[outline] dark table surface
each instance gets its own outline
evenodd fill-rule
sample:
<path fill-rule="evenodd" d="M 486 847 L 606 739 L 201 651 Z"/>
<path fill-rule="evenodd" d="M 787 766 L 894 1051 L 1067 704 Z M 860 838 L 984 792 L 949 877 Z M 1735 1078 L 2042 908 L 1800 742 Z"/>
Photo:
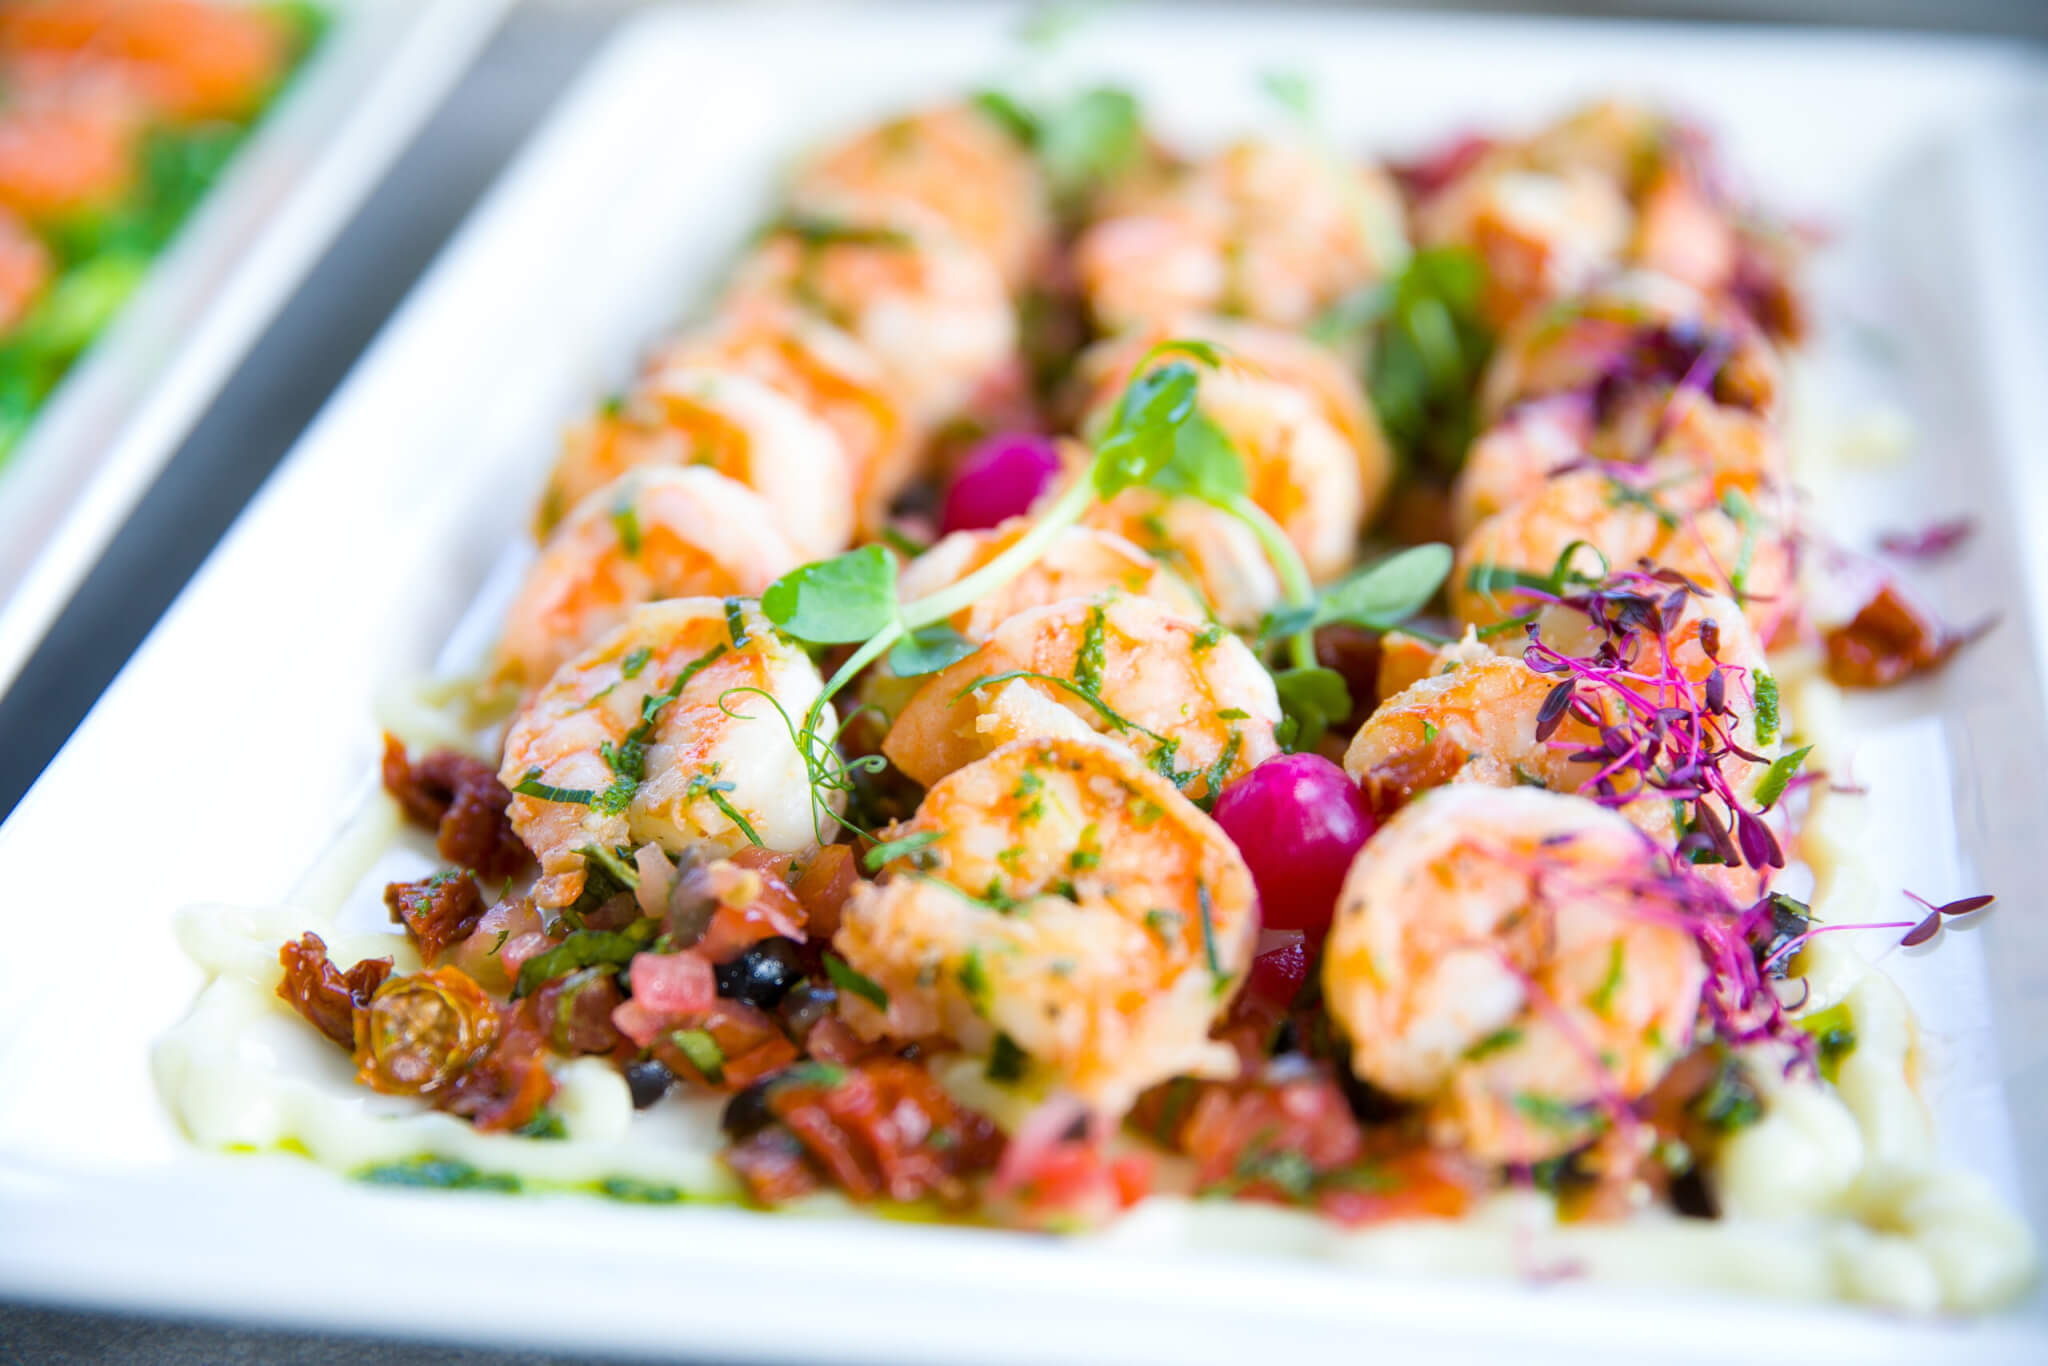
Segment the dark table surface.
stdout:
<path fill-rule="evenodd" d="M 627 11 L 619 0 L 524 4 L 511 17 L 266 332 L 140 504 L 0 705 L 0 817 L 17 803 L 329 396 L 465 215 Z M 0 1363 L 285 1363 L 306 1366 L 373 1361 L 422 1366 L 549 1366 L 583 1358 L 413 1344 L 102 1314 L 44 1306 L 0 1304 Z M 2048 2 L 2029 0 L 1586 0 L 1579 4 L 1502 0 L 1447 8 L 1897 25 L 2048 38 Z"/>

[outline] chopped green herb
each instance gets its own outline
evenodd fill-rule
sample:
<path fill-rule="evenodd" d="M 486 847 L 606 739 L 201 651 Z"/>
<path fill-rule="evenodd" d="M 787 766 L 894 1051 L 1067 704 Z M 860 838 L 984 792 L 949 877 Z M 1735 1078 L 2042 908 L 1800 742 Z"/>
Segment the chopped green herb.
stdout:
<path fill-rule="evenodd" d="M 1228 980 L 1223 971 L 1216 944 L 1212 898 L 1205 881 L 1197 881 L 1197 895 L 1204 952 L 1207 966 L 1219 992 L 1223 990 Z"/>
<path fill-rule="evenodd" d="M 878 844 L 868 851 L 862 862 L 869 871 L 878 871 L 886 864 L 898 858 L 915 853 L 938 841 L 942 834 L 934 830 L 923 830 L 914 832 L 899 839 Z"/>
<path fill-rule="evenodd" d="M 712 1035 L 701 1029 L 673 1030 L 668 1036 L 669 1040 L 708 1081 L 715 1085 L 722 1082 L 725 1057 L 719 1045 Z"/>
<path fill-rule="evenodd" d="M 1462 1057 L 1467 1060 L 1478 1060 L 1493 1054 L 1513 1047 L 1523 1039 L 1523 1032 L 1518 1028 L 1509 1025 L 1484 1037 L 1466 1049 Z"/>
<path fill-rule="evenodd" d="M 608 1177 L 596 1183 L 595 1189 L 597 1193 L 611 1199 L 627 1203 L 648 1204 L 672 1204 L 681 1202 L 687 1197 L 679 1187 L 663 1183 L 652 1183 L 629 1177 Z"/>
<path fill-rule="evenodd" d="M 1761 747 L 1773 744 L 1778 739 L 1780 728 L 1779 688 L 1775 677 L 1768 673 L 1758 673 L 1754 679 L 1756 740 Z"/>
<path fill-rule="evenodd" d="M 1099 604 L 1091 608 L 1074 665 L 1073 680 L 1078 688 L 1099 696 L 1102 686 L 1106 647 L 1106 608 Z"/>
<path fill-rule="evenodd" d="M 723 602 L 724 614 L 732 647 L 736 649 L 746 645 L 749 639 L 745 620 L 743 599 L 735 596 L 727 596 Z"/>
<path fill-rule="evenodd" d="M 630 502 L 623 502 L 612 510 L 611 519 L 618 535 L 623 553 L 629 558 L 636 558 L 642 549 L 642 535 L 636 512 Z"/>
<path fill-rule="evenodd" d="M 634 649 L 625 656 L 621 663 L 621 672 L 623 677 L 629 680 L 637 677 L 652 657 L 652 648 L 642 646 Z"/>
<path fill-rule="evenodd" d="M 1602 982 L 1588 998 L 1588 1007 L 1603 1018 L 1608 1015 L 1615 995 L 1624 980 L 1625 953 L 1622 939 L 1615 939 L 1610 946 L 1607 967 Z"/>
<path fill-rule="evenodd" d="M 1735 600 L 1739 603 L 1745 601 L 1747 577 L 1752 567 L 1758 540 L 1759 522 L 1756 510 L 1744 493 L 1739 488 L 1730 488 L 1723 496 L 1722 509 L 1741 527 L 1742 537 L 1735 563 L 1729 574 L 1729 584 Z"/>
<path fill-rule="evenodd" d="M 563 1140 L 567 1138 L 567 1129 L 560 1115 L 544 1107 L 526 1123 L 513 1131 L 517 1136 L 545 1140 Z"/>
<path fill-rule="evenodd" d="M 956 972 L 956 978 L 961 988 L 967 995 L 977 1014 L 984 1013 L 990 992 L 990 985 L 979 949 L 970 949 Z"/>
<path fill-rule="evenodd" d="M 541 781 L 542 768 L 534 767 L 528 770 L 521 780 L 511 789 L 514 793 L 557 803 L 589 806 L 596 794 L 592 790 L 554 786 Z"/>
<path fill-rule="evenodd" d="M 1720 1132 L 1732 1132 L 1756 1123 L 1763 1115 L 1762 1100 L 1754 1085 L 1733 1058 L 1724 1056 L 1719 1070 L 1710 1086 L 1691 1102 L 1691 1111 L 1703 1122 Z"/>
<path fill-rule="evenodd" d="M 985 1074 L 988 1080 L 1007 1083 L 1022 1080 L 1028 1064 L 1028 1056 L 1008 1034 L 999 1031 L 996 1035 L 991 1055 L 988 1061 Z"/>
<path fill-rule="evenodd" d="M 463 1161 L 430 1155 L 423 1155 L 404 1161 L 375 1165 L 361 1169 L 354 1175 L 366 1184 L 452 1190 L 485 1190 L 517 1193 L 521 1188 L 519 1177 L 508 1173 L 486 1173 Z"/>
<path fill-rule="evenodd" d="M 1584 1116 L 1579 1108 L 1552 1097 L 1528 1092 L 1517 1092 L 1512 1098 L 1512 1103 L 1517 1112 L 1539 1126 L 1561 1132 L 1574 1132 L 1584 1127 Z"/>
<path fill-rule="evenodd" d="M 889 995 L 879 984 L 851 967 L 835 954 L 827 953 L 823 959 L 828 978 L 835 987 L 858 996 L 879 1010 L 889 1009 Z"/>
<path fill-rule="evenodd" d="M 572 932 L 560 943 L 523 963 L 514 985 L 513 998 L 522 998 L 546 983 L 582 968 L 596 966 L 623 967 L 653 940 L 661 922 L 653 919 L 643 919 L 621 931 L 579 929 Z"/>

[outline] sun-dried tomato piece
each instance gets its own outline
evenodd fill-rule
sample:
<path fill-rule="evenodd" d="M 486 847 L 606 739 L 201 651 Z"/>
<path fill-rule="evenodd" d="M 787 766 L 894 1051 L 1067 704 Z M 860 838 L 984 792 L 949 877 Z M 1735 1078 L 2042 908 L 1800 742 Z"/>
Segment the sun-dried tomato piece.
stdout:
<path fill-rule="evenodd" d="M 1484 1187 L 1489 1174 L 1474 1163 L 1428 1148 L 1412 1124 L 1361 1125 L 1357 1109 L 1328 1065 L 1286 1081 L 1199 1082 L 1183 1078 L 1152 1089 L 1135 1106 L 1130 1123 L 1152 1140 L 1195 1161 L 1197 1189 L 1211 1194 L 1308 1206 L 1349 1225 L 1397 1217 L 1450 1217 L 1464 1211 Z"/>
<path fill-rule="evenodd" d="M 846 1068 L 804 1065 L 765 1083 L 767 1108 L 777 1122 L 760 1129 L 726 1154 L 726 1160 L 764 1203 L 787 1197 L 776 1192 L 798 1186 L 786 1149 L 776 1146 L 794 1136 L 810 1169 L 858 1201 L 882 1197 L 906 1202 L 930 1196 L 957 1208 L 971 1201 L 969 1178 L 993 1170 L 1003 1153 L 1003 1136 L 986 1116 L 956 1104 L 918 1063 L 889 1057 Z"/>
<path fill-rule="evenodd" d="M 1849 622 L 1825 633 L 1829 677 L 1841 686 L 1871 688 L 1887 686 L 1915 674 L 1939 668 L 1964 642 L 1965 638 L 1942 624 L 1910 600 L 1893 584 L 1886 582 Z"/>
<path fill-rule="evenodd" d="M 388 884 L 383 897 L 393 921 L 404 925 L 425 962 L 432 963 L 450 946 L 473 933 L 487 909 L 473 877 L 467 870 L 445 870 L 423 880 Z"/>
<path fill-rule="evenodd" d="M 848 844 L 827 845 L 812 860 L 793 886 L 793 892 L 807 913 L 806 932 L 816 938 L 828 939 L 837 931 L 842 908 L 859 878 L 854 851 Z"/>
<path fill-rule="evenodd" d="M 501 1034 L 497 1004 L 460 969 L 447 967 L 387 979 L 354 1020 L 354 1046 L 360 1082 L 389 1093 L 430 1095 L 451 1085 L 478 1064 Z"/>
<path fill-rule="evenodd" d="M 537 997 L 529 997 L 500 1011 L 498 1037 L 487 1054 L 434 1101 L 439 1108 L 469 1118 L 478 1130 L 497 1131 L 519 1128 L 533 1119 L 552 1096 L 556 1086 L 546 1065 L 547 1033 L 539 1016 Z"/>
<path fill-rule="evenodd" d="M 807 1156 L 807 1148 L 790 1131 L 778 1125 L 771 1125 L 726 1149 L 722 1159 L 741 1179 L 756 1202 L 766 1205 L 774 1205 L 806 1195 L 819 1188 L 822 1181 Z"/>
<path fill-rule="evenodd" d="M 569 1055 L 610 1053 L 625 1040 L 612 1021 L 612 1013 L 626 998 L 616 982 L 616 973 L 608 968 L 588 967 L 546 983 L 535 995 L 538 1018 L 548 1029 L 549 1042 L 556 1051 Z"/>
<path fill-rule="evenodd" d="M 493 882 L 515 875 L 532 857 L 512 829 L 507 811 L 511 796 L 487 764 L 453 750 L 441 749 L 413 762 L 401 741 L 387 732 L 381 769 L 383 784 L 412 823 L 436 833 L 436 847 L 441 856 Z"/>
<path fill-rule="evenodd" d="M 308 931 L 297 941 L 284 943 L 278 956 L 285 972 L 276 993 L 337 1044 L 353 1049 L 355 1040 L 355 1017 L 357 1010 L 367 1004 L 392 970 L 393 962 L 389 957 L 363 960 L 343 973 L 329 960 L 323 939 Z"/>
<path fill-rule="evenodd" d="M 1470 759 L 1468 753 L 1446 737 L 1439 735 L 1419 748 L 1393 756 L 1375 765 L 1362 776 L 1362 787 L 1374 812 L 1383 816 L 1399 808 L 1419 792 L 1448 784 Z"/>

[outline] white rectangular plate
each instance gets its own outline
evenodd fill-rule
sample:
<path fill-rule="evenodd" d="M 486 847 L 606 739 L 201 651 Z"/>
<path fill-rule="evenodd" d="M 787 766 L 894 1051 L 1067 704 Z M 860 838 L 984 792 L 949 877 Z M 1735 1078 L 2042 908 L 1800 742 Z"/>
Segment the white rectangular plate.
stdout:
<path fill-rule="evenodd" d="M 331 25 L 322 43 L 151 271 L 144 285 L 51 396 L 24 441 L 0 469 L 0 692 L 11 682 L 93 563 L 257 337 L 480 46 L 512 0 L 330 0 Z"/>
<path fill-rule="evenodd" d="M 1454 1359 L 2015 1359 L 2044 1351 L 2043 1301 L 1976 1324 L 1907 1323 L 1859 1311 L 1568 1284 L 1544 1287 L 1379 1275 L 1216 1248 L 1178 1250 L 867 1222 L 781 1219 L 725 1209 L 635 1209 L 582 1198 L 449 1196 L 368 1189 L 291 1158 L 226 1158 L 190 1149 L 157 1105 L 149 1045 L 189 1004 L 200 979 L 172 941 L 170 914 L 186 902 L 281 900 L 373 783 L 377 689 L 430 663 L 526 514 L 562 424 L 626 374 L 633 351 L 683 312 L 771 205 L 778 170 L 805 141 L 892 106 L 1003 78 L 1017 56 L 1000 9 L 650 14 L 627 29 L 480 212 L 5 827 L 0 847 L 0 1292 L 451 1336 L 733 1358 L 1004 1361 L 1087 1360 Z M 1898 954 L 1888 965 L 1922 1003 L 1946 1145 L 2042 1222 L 2042 1182 L 2012 1155 L 2048 1151 L 2040 1084 L 2048 1056 L 2048 962 L 2035 869 L 2041 822 L 2043 546 L 2020 535 L 2044 501 L 2040 263 L 2029 254 L 2041 205 L 2041 67 L 2024 54 L 1964 43 L 1771 31 L 1128 8 L 1072 43 L 1077 74 L 1129 81 L 1175 135 L 1213 138 L 1267 115 L 1255 77 L 1278 67 L 1310 75 L 1340 144 L 1402 152 L 1470 125 L 1529 121 L 1594 92 L 1644 93 L 1703 115 L 1766 197 L 1840 226 L 1822 313 L 1892 339 L 1884 366 L 1861 365 L 1839 324 L 1821 348 L 1920 428 L 1912 461 L 1860 472 L 1823 510 L 1837 539 L 1859 544 L 1872 526 L 1974 512 L 1984 531 L 1930 586 L 1959 617 L 1997 606 L 2005 622 L 1938 680 L 1885 698 L 1858 718 L 1906 781 L 1882 784 L 1898 856 L 1878 877 L 1944 895 L 1995 887 L 2006 905 L 1932 958 Z"/>

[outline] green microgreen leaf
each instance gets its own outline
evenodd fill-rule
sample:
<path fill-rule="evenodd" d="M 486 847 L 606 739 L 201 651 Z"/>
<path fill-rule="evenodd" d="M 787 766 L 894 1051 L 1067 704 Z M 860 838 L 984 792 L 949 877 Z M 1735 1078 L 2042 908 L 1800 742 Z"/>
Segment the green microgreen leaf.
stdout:
<path fill-rule="evenodd" d="M 1760 809 L 1768 810 L 1777 802 L 1813 747 L 1809 745 L 1783 755 L 1771 764 L 1756 788 L 1755 797 Z"/>
<path fill-rule="evenodd" d="M 1178 430 L 1194 412 L 1199 378 L 1194 368 L 1185 362 L 1174 361 L 1142 373 L 1127 386 L 1096 445 L 1095 486 L 1100 497 L 1108 499 L 1128 488 L 1149 483 L 1176 454 Z"/>
<path fill-rule="evenodd" d="M 1390 440 L 1415 468 L 1444 483 L 1460 468 L 1477 426 L 1477 381 L 1493 346 L 1480 309 L 1486 273 L 1479 256 L 1464 248 L 1431 248 L 1415 252 L 1397 277 L 1374 346 L 1369 386 L 1375 407 Z"/>
<path fill-rule="evenodd" d="M 911 632 L 898 641 L 888 654 L 889 668 L 900 678 L 918 677 L 939 672 L 976 651 L 977 645 L 944 622 Z"/>
<path fill-rule="evenodd" d="M 1290 70 L 1275 70 L 1262 73 L 1259 79 L 1261 90 L 1288 112 L 1305 121 L 1314 119 L 1315 94 L 1312 82 L 1304 73 Z"/>
<path fill-rule="evenodd" d="M 1314 616 L 1316 626 L 1343 623 L 1384 631 L 1399 625 L 1427 605 L 1451 571 L 1455 554 L 1447 544 L 1431 543 L 1405 549 L 1369 565 L 1320 593 Z"/>
<path fill-rule="evenodd" d="M 790 637 L 816 644 L 864 642 L 894 624 L 897 616 L 896 561 L 883 546 L 872 544 L 802 566 L 779 578 L 762 596 L 763 613 Z"/>
<path fill-rule="evenodd" d="M 1056 196 L 1069 201 L 1116 177 L 1135 163 L 1143 150 L 1143 133 L 1137 100 L 1127 91 L 1107 86 L 1084 91 L 1043 113 L 1038 117 L 1036 143 L 1039 156 Z"/>
<path fill-rule="evenodd" d="M 1283 722 L 1277 733 L 1283 744 L 1296 753 L 1313 748 L 1331 726 L 1348 716 L 1352 708 L 1352 700 L 1343 676 L 1328 668 L 1314 666 L 1281 670 L 1273 676 L 1283 713 Z"/>

